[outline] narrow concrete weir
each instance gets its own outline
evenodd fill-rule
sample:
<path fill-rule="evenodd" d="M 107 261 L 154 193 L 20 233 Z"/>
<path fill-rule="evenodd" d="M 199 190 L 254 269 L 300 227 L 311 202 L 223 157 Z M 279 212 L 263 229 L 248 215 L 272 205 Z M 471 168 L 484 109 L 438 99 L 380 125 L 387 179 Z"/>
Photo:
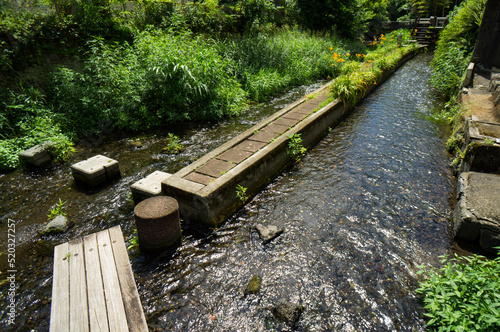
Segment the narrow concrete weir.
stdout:
<path fill-rule="evenodd" d="M 329 96 L 329 83 L 288 106 L 214 150 L 162 181 L 162 194 L 174 197 L 179 202 L 180 212 L 184 220 L 189 223 L 199 223 L 209 226 L 215 226 L 223 222 L 245 203 L 236 196 L 237 185 L 247 188 L 246 194 L 249 199 L 294 160 L 286 153 L 289 136 L 300 133 L 304 147 L 311 147 L 317 142 L 344 116 L 353 108 L 337 99 L 325 105 Z M 403 58 L 396 67 L 386 71 L 378 81 L 378 85 L 384 81 L 401 65 L 412 57 L 413 53 Z M 358 95 L 356 103 L 375 88 L 376 83 L 366 87 L 365 95 Z"/>

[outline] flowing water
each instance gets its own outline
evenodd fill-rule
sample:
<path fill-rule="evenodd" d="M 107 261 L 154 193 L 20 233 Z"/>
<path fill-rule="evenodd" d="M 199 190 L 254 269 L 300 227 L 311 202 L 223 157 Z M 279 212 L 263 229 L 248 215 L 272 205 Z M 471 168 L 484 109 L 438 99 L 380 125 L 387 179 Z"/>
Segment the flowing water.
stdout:
<path fill-rule="evenodd" d="M 410 61 L 369 96 L 298 163 L 283 173 L 221 227 L 207 233 L 192 229 L 184 229 L 182 244 L 171 256 L 155 259 L 141 255 L 136 248 L 129 251 L 138 289 L 150 329 L 156 331 L 287 331 L 293 329 L 274 318 L 270 310 L 281 298 L 303 305 L 304 310 L 295 327 L 296 331 L 425 331 L 425 323 L 422 308 L 415 293 L 418 265 L 440 266 L 438 256 L 449 252 L 452 243 L 449 227 L 455 181 L 448 167 L 449 158 L 444 150 L 446 128 L 430 119 L 429 114 L 438 101 L 429 85 L 430 69 L 428 65 L 431 55 L 423 54 Z M 6 234 L 7 218 L 16 220 L 18 281 L 16 330 L 46 330 L 49 322 L 52 264 L 52 247 L 69 239 L 120 224 L 127 240 L 131 239 L 134 227 L 132 205 L 128 196 L 130 184 L 155 170 L 174 172 L 317 86 L 299 88 L 263 106 L 253 107 L 245 116 L 214 124 L 199 124 L 177 132 L 187 149 L 179 155 L 164 155 L 160 153 L 167 134 L 161 133 L 141 137 L 142 147 L 137 149 L 125 138 L 80 150 L 76 158 L 82 159 L 104 151 L 111 157 L 120 161 L 122 179 L 89 192 L 74 186 L 67 166 L 53 166 L 42 171 L 17 171 L 0 177 L 0 188 L 3 197 L 1 233 Z M 67 234 L 42 238 L 37 235 L 51 206 L 59 198 L 68 201 L 67 213 L 74 224 Z M 253 227 L 258 224 L 275 224 L 286 229 L 282 236 L 264 245 Z M 262 276 L 262 284 L 259 294 L 243 295 L 252 275 Z M 3 322 L 6 314 L 6 301 L 3 296 L 0 302 Z M 7 270 L 2 254 L 1 272 Z M 2 294 L 6 294 L 7 285 L 2 285 Z"/>

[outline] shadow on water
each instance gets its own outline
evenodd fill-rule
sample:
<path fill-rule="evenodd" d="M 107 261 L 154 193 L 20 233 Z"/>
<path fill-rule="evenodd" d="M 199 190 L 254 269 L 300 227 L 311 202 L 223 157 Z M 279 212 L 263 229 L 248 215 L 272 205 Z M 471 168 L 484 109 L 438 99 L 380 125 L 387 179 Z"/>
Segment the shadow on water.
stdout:
<path fill-rule="evenodd" d="M 444 149 L 446 127 L 427 118 L 437 101 L 429 86 L 430 70 L 428 53 L 411 60 L 375 91 L 346 119 L 336 127 L 298 163 L 283 173 L 221 227 L 204 236 L 195 229 L 184 229 L 182 243 L 175 252 L 159 259 L 144 256 L 133 249 L 130 254 L 141 299 L 149 326 L 154 331 L 287 331 L 291 328 L 276 320 L 269 310 L 281 297 L 302 304 L 305 309 L 295 329 L 299 331 L 425 331 L 422 309 L 414 292 L 417 282 L 417 265 L 439 266 L 438 256 L 449 252 L 452 240 L 449 230 L 451 202 L 455 182 L 448 167 L 449 159 Z M 0 188 L 10 202 L 2 202 L 3 217 L 18 220 L 18 231 L 21 238 L 19 265 L 19 308 L 23 310 L 18 322 L 27 329 L 43 330 L 47 328 L 50 307 L 52 246 L 69 239 L 120 224 L 128 241 L 133 233 L 133 206 L 127 194 L 132 183 L 155 170 L 174 172 L 303 94 L 303 88 L 286 98 L 275 100 L 262 110 L 252 110 L 243 118 L 229 120 L 216 125 L 199 125 L 185 130 L 181 137 L 187 151 L 175 156 L 159 154 L 166 135 L 157 134 L 143 139 L 143 148 L 134 149 L 127 138 L 107 144 L 108 155 L 120 161 L 123 177 L 111 185 L 94 192 L 83 192 L 74 189 L 67 167 L 56 166 L 40 177 L 36 172 L 16 172 L 0 177 Z M 50 206 L 59 197 L 69 202 L 68 214 L 75 222 L 68 235 L 50 237 L 38 242 L 37 232 Z M 284 226 L 285 233 L 265 246 L 254 230 L 257 223 Z M 260 293 L 243 296 L 244 289 L 254 274 L 263 277 Z M 81 157 L 99 152 L 98 147 L 81 153 Z"/>

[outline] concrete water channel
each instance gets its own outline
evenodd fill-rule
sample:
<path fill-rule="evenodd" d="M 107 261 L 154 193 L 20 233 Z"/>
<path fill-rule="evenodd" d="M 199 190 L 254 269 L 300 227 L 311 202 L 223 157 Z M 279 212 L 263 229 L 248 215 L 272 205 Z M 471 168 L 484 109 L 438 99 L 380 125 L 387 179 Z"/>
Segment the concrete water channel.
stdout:
<path fill-rule="evenodd" d="M 429 86 L 430 69 L 428 65 L 431 55 L 423 54 L 410 61 L 370 95 L 299 162 L 287 169 L 225 223 L 207 234 L 200 234 L 193 228 L 184 229 L 182 243 L 171 257 L 151 259 L 134 249 L 130 251 L 132 266 L 149 327 L 154 331 L 243 331 L 290 330 L 287 326 L 275 319 L 269 309 L 284 298 L 302 305 L 304 310 L 296 327 L 296 331 L 374 331 L 378 330 L 423 331 L 425 325 L 421 307 L 415 294 L 417 265 L 439 266 L 438 256 L 450 252 L 452 243 L 449 227 L 455 181 L 449 169 L 449 157 L 444 151 L 447 126 L 432 121 L 429 115 L 437 100 Z M 53 246 L 73 238 L 120 224 L 126 237 L 130 241 L 134 226 L 129 192 L 131 184 L 156 170 L 174 173 L 313 89 L 301 90 L 286 100 L 276 100 L 263 112 L 251 111 L 247 117 L 218 124 L 199 125 L 179 133 L 187 150 L 179 155 L 165 156 L 160 154 L 162 137 L 142 137 L 142 147 L 137 149 L 126 138 L 80 152 L 79 159 L 108 150 L 109 156 L 120 161 L 122 179 L 94 190 L 82 191 L 73 185 L 68 167 L 55 166 L 39 173 L 22 171 L 2 176 L 0 186 L 8 201 L 2 204 L 3 217 L 18 220 L 19 244 L 19 330 L 46 331 L 49 318 Z M 37 234 L 47 209 L 57 198 L 68 201 L 67 213 L 74 224 L 66 235 L 40 238 Z M 264 245 L 254 229 L 256 224 L 275 223 L 286 230 L 281 236 Z M 260 293 L 244 296 L 244 290 L 253 275 L 262 276 Z"/>

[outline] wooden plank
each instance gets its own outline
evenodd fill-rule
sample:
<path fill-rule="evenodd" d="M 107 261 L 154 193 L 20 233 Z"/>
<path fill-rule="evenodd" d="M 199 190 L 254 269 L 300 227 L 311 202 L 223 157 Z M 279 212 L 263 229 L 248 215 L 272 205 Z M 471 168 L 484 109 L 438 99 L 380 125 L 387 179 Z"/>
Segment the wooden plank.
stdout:
<path fill-rule="evenodd" d="M 86 280 L 88 299 L 89 322 L 91 331 L 109 331 L 106 307 L 101 270 L 96 233 L 84 236 L 85 263 L 86 271 Z"/>
<path fill-rule="evenodd" d="M 69 331 L 69 264 L 67 255 L 69 251 L 69 247 L 68 243 L 64 243 L 54 248 L 54 261 L 53 268 L 52 291 L 51 307 L 50 328 L 50 332 Z"/>
<path fill-rule="evenodd" d="M 85 272 L 85 265 L 83 245 L 83 239 L 80 239 L 69 242 L 69 267 L 70 301 L 69 303 L 70 313 L 69 317 L 70 321 L 70 331 L 89 331 L 88 311 Z"/>
<path fill-rule="evenodd" d="M 110 239 L 108 231 L 102 231 L 97 234 L 97 239 L 99 255 L 105 295 L 109 326 L 109 331 L 114 332 L 114 331 L 121 332 L 128 331 L 128 325 L 120 289 L 119 282 Z"/>
<path fill-rule="evenodd" d="M 109 233 L 112 245 L 117 270 L 125 309 L 130 332 L 147 332 L 148 329 L 144 313 L 134 278 L 126 248 L 120 226 L 117 226 L 109 229 Z"/>

